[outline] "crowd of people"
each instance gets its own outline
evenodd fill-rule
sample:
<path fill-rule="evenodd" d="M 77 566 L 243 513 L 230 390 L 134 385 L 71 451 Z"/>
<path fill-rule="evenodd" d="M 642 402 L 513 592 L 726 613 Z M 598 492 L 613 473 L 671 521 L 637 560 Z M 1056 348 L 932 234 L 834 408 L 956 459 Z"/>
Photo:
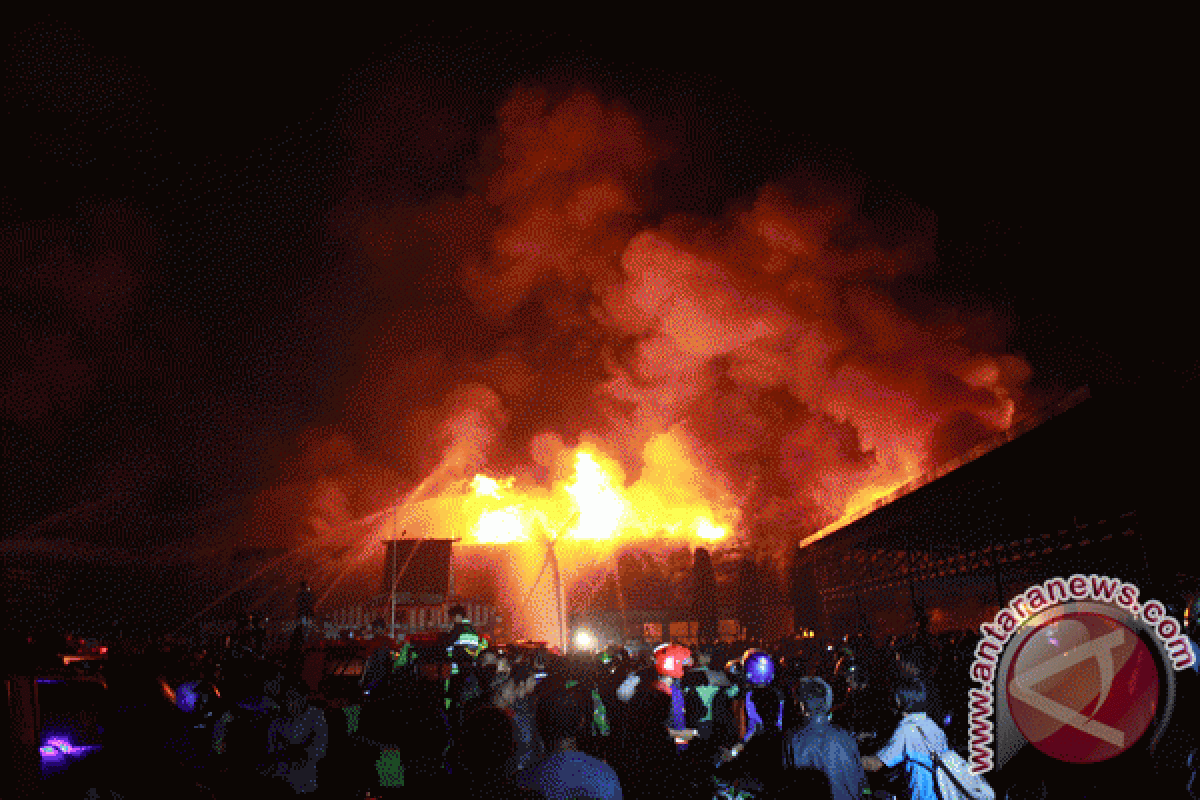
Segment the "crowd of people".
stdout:
<path fill-rule="evenodd" d="M 285 648 L 270 659 L 252 620 L 216 648 L 158 650 L 156 658 L 112 655 L 112 687 L 119 698 L 101 765 L 75 778 L 79 796 L 390 798 L 408 797 L 651 800 L 678 798 L 906 798 L 942 800 L 934 773 L 935 755 L 967 749 L 966 696 L 975 640 L 970 634 L 913 635 L 880 642 L 862 634 L 835 641 L 793 640 L 766 648 L 751 643 L 663 644 L 635 655 L 615 644 L 598 653 L 559 654 L 543 647 L 489 645 L 457 607 L 454 628 L 430 651 L 376 632 L 353 697 L 331 700 L 304 682 L 299 665 Z M 1096 797 L 1103 791 L 1077 782 L 1067 789 L 1035 771 L 1008 776 L 997 797 Z"/>

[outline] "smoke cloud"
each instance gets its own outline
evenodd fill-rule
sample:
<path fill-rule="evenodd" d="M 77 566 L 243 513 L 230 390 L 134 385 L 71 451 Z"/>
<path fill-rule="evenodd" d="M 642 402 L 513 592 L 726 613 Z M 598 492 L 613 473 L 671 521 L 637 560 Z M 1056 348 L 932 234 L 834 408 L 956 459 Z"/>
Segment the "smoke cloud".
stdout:
<path fill-rule="evenodd" d="M 863 211 L 863 183 L 842 176 L 797 171 L 734 201 L 718 216 L 675 212 L 654 196 L 654 175 L 671 159 L 672 145 L 653 136 L 634 110 L 585 90 L 558 93 L 522 86 L 506 96 L 461 188 L 430 198 L 370 206 L 350 195 L 330 218 L 338 232 L 348 231 L 378 281 L 426 289 L 428 296 L 396 297 L 396 324 L 380 335 L 347 410 L 345 427 L 362 446 L 338 481 L 338 503 L 353 518 L 398 499 L 362 476 L 386 474 L 430 497 L 479 471 L 547 486 L 564 451 L 586 442 L 618 460 L 630 485 L 646 474 L 670 477 L 669 458 L 656 466 L 651 442 L 668 433 L 704 471 L 711 492 L 731 492 L 742 511 L 742 536 L 775 551 L 1012 423 L 1030 369 L 1000 347 L 978 347 L 961 323 L 964 313 L 913 291 L 933 262 L 937 219 L 927 211 L 899 201 L 870 214 Z M 380 157 L 380 137 L 356 133 Z"/>

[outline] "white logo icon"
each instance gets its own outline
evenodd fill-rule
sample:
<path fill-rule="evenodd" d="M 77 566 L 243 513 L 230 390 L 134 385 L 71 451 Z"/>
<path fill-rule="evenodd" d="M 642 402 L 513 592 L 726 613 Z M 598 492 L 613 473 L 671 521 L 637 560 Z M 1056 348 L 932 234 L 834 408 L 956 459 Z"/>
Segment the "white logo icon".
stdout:
<path fill-rule="evenodd" d="M 1111 688 L 1114 675 L 1113 650 L 1124 645 L 1126 630 L 1120 628 L 1100 637 L 1089 641 L 1061 654 L 1014 678 L 1009 685 L 1009 692 L 1018 699 L 1055 720 L 1117 747 L 1124 747 L 1124 732 L 1094 720 L 1094 716 L 1102 708 Z M 1077 711 L 1067 707 L 1034 690 L 1034 686 L 1044 680 L 1089 659 L 1095 657 L 1101 673 L 1101 692 L 1091 717 L 1085 717 Z"/>

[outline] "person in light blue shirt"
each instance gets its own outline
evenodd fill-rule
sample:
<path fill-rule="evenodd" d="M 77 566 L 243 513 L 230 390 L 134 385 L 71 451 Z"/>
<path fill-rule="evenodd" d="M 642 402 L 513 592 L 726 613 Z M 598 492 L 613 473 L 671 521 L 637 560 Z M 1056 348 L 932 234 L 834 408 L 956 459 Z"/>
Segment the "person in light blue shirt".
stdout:
<path fill-rule="evenodd" d="M 517 774 L 516 783 L 519 788 L 536 791 L 548 800 L 571 798 L 589 798 L 595 800 L 624 800 L 617 773 L 604 762 L 578 750 L 578 741 L 585 734 L 590 723 L 590 698 L 579 689 L 554 689 L 539 700 L 536 712 L 537 727 L 549 751 L 547 756 Z"/>
<path fill-rule="evenodd" d="M 895 701 L 903 717 L 890 741 L 873 756 L 863 756 L 862 767 L 869 772 L 904 764 L 908 779 L 909 799 L 914 800 L 939 800 L 935 784 L 933 754 L 949 750 L 944 731 L 926 715 L 926 693 L 924 685 L 919 679 L 909 676 L 899 682 L 894 693 Z"/>

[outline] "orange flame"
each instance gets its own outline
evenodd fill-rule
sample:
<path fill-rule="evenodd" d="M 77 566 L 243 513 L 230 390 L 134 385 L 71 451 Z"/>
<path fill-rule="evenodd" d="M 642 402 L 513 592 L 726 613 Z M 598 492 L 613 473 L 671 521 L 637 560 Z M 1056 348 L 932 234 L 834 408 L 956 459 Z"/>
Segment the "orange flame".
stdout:
<path fill-rule="evenodd" d="M 627 488 L 619 465 L 590 448 L 580 447 L 570 456 L 574 471 L 569 480 L 557 482 L 548 490 L 538 487 L 522 490 L 514 488 L 515 478 L 501 480 L 480 474 L 470 482 L 472 493 L 463 499 L 469 529 L 468 542 L 479 544 L 502 544 L 535 540 L 539 532 L 551 538 L 586 541 L 615 541 L 619 539 L 664 537 L 716 541 L 726 537 L 737 520 L 737 504 L 694 463 L 677 440 L 668 433 L 653 438 L 644 449 L 645 467 L 640 479 Z"/>

